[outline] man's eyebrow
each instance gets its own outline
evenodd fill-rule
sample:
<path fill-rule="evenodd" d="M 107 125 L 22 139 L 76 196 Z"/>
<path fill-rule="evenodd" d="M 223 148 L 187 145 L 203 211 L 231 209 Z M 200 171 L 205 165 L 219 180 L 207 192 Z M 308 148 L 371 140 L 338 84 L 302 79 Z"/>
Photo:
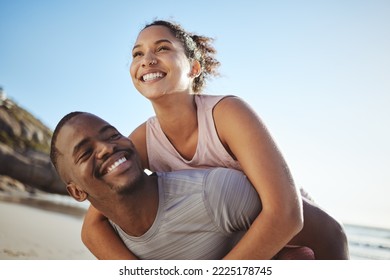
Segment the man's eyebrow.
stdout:
<path fill-rule="evenodd" d="M 87 137 L 83 139 L 73 148 L 73 152 L 72 155 L 74 157 L 84 145 L 90 141 L 90 137 Z M 112 129 L 117 130 L 112 125 L 106 124 L 108 125 L 104 125 L 98 132 L 98 134 L 101 134 L 108 130 Z"/>
<path fill-rule="evenodd" d="M 116 128 L 111 125 L 107 124 L 105 125 L 100 129 L 98 133 L 100 134 L 110 129 L 116 130 Z"/>
<path fill-rule="evenodd" d="M 167 43 L 172 44 L 172 42 L 170 40 L 166 39 L 159 39 L 161 40 L 157 40 L 154 44 L 155 45 L 157 45 L 161 43 Z M 142 44 L 138 44 L 133 47 L 133 52 L 134 50 L 134 49 L 138 48 L 142 46 Z"/>

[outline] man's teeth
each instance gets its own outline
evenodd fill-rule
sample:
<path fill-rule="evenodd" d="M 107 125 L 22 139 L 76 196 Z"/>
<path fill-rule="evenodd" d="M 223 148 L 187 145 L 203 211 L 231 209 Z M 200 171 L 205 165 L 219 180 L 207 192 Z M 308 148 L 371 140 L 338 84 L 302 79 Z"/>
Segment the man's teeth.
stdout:
<path fill-rule="evenodd" d="M 146 83 L 146 81 L 150 81 L 158 78 L 163 77 L 163 73 L 159 72 L 155 73 L 151 73 L 143 75 L 143 79 Z"/>
<path fill-rule="evenodd" d="M 127 158 L 123 157 L 121 158 L 115 162 L 110 166 L 107 169 L 107 173 L 109 173 L 119 166 L 120 165 L 126 161 L 126 159 Z"/>

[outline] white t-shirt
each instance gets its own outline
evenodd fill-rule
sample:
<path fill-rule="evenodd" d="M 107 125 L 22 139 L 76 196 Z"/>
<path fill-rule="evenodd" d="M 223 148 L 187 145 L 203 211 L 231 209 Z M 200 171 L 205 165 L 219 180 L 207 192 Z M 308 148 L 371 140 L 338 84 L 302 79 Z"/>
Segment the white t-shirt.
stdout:
<path fill-rule="evenodd" d="M 243 173 L 239 171 L 224 168 L 208 169 L 184 170 L 157 173 L 159 189 L 159 206 L 156 218 L 150 229 L 143 235 L 139 237 L 129 236 L 116 225 L 112 223 L 127 246 L 135 255 L 141 259 L 221 259 L 232 249 L 258 215 L 261 209 L 261 202 L 255 190 Z"/>

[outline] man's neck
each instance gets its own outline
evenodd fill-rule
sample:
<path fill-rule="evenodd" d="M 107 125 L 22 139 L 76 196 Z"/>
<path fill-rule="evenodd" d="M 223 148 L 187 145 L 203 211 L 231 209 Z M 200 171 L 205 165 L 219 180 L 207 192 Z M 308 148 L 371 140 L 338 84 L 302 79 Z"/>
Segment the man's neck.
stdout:
<path fill-rule="evenodd" d="M 159 201 L 158 178 L 157 176 L 145 176 L 145 180 L 142 182 L 142 186 L 139 186 L 136 191 L 130 193 L 122 194 L 114 199 L 115 200 L 105 207 L 108 211 L 101 211 L 111 220 L 129 235 L 134 236 L 140 236 L 146 233 L 146 232 L 152 225 L 156 217 L 158 208 Z"/>

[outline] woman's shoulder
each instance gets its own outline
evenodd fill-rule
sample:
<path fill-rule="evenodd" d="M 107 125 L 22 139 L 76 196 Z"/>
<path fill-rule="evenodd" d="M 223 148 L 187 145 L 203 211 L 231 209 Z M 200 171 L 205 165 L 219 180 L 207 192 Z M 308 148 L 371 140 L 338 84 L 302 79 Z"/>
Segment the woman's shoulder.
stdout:
<path fill-rule="evenodd" d="M 247 102 L 246 102 L 241 98 L 237 96 L 233 95 L 226 95 L 219 99 L 219 101 L 215 104 L 214 109 L 214 115 L 218 114 L 219 115 L 231 114 L 238 111 L 239 112 L 245 111 L 249 109 L 250 111 L 250 107 Z"/>
<path fill-rule="evenodd" d="M 146 122 L 144 122 L 135 129 L 129 136 L 129 138 L 133 143 L 136 148 L 137 151 L 141 158 L 142 163 L 144 167 L 145 168 L 149 168 L 148 158 L 147 156 L 146 135 Z"/>
<path fill-rule="evenodd" d="M 201 94 L 195 94 L 195 99 L 204 100 L 220 100 L 231 97 L 236 97 L 235 95 L 227 94 L 220 95 L 210 94 L 203 93 Z"/>
<path fill-rule="evenodd" d="M 243 123 L 246 122 L 254 123 L 255 122 L 259 123 L 260 119 L 257 113 L 253 110 L 249 104 L 239 97 L 235 96 L 230 96 L 225 98 L 224 98 L 214 107 L 213 112 L 213 117 L 216 129 L 221 140 L 224 144 L 225 139 L 230 137 L 225 135 L 236 135 L 238 130 L 243 129 Z"/>
<path fill-rule="evenodd" d="M 213 109 L 220 103 L 226 99 L 236 98 L 236 96 L 232 95 L 221 95 L 201 94 L 197 94 L 199 95 L 195 95 L 195 101 L 198 106 L 203 107 L 207 110 L 208 109 Z"/>
<path fill-rule="evenodd" d="M 141 124 L 132 131 L 128 138 L 130 138 L 132 141 L 137 139 L 138 138 L 142 137 L 146 132 L 146 122 L 145 122 Z"/>

